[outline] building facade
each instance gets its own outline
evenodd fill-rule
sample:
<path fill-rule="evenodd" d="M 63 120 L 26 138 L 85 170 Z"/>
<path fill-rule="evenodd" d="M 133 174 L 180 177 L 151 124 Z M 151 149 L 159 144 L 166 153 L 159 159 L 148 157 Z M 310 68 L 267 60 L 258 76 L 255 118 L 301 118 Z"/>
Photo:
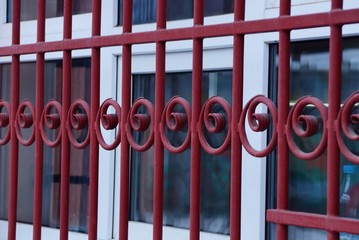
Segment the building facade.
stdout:
<path fill-rule="evenodd" d="M 0 1 L 0 239 L 192 239 L 245 239 L 359 239 L 359 189 L 357 109 L 359 82 L 359 1 L 297 0 L 287 1 L 271 0 L 245 1 L 221 0 L 191 1 L 119 0 L 93 1 L 39 0 Z"/>

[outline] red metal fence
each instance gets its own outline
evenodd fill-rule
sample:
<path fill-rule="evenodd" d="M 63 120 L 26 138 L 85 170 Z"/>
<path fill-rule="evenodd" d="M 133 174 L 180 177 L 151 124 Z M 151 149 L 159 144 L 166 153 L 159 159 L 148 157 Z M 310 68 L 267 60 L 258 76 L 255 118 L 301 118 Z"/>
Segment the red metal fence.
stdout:
<path fill-rule="evenodd" d="M 277 209 L 267 210 L 267 222 L 276 223 L 278 240 L 288 239 L 288 225 L 316 228 L 326 230 L 330 240 L 339 239 L 339 232 L 344 231 L 359 234 L 359 220 L 339 217 L 339 166 L 338 157 L 341 151 L 351 162 L 359 163 L 359 156 L 352 155 L 342 142 L 342 133 L 355 140 L 359 138 L 350 131 L 348 121 L 351 115 L 351 107 L 359 101 L 359 94 L 355 94 L 341 107 L 340 102 L 342 39 L 342 27 L 346 24 L 359 23 L 359 9 L 342 10 L 342 0 L 332 0 L 332 9 L 328 12 L 291 17 L 289 0 L 280 0 L 280 16 L 276 18 L 245 21 L 245 0 L 235 0 L 234 21 L 226 24 L 204 25 L 204 0 L 194 0 L 194 23 L 192 27 L 166 30 L 166 0 L 157 0 L 157 30 L 132 34 L 132 0 L 124 0 L 123 13 L 123 34 L 101 37 L 101 0 L 92 0 L 92 37 L 72 40 L 72 0 L 65 0 L 63 41 L 45 42 L 45 0 L 38 0 L 37 42 L 32 44 L 20 44 L 20 0 L 13 0 L 12 46 L 0 47 L 0 57 L 12 56 L 11 102 L 0 101 L 3 112 L 0 116 L 0 126 L 5 129 L 9 124 L 8 133 L 1 141 L 1 145 L 9 143 L 11 147 L 10 183 L 8 224 L 8 240 L 14 240 L 16 233 L 18 161 L 19 144 L 28 145 L 35 144 L 35 177 L 33 230 L 33 239 L 41 239 L 42 206 L 43 152 L 44 144 L 52 147 L 61 144 L 62 157 L 61 164 L 61 196 L 60 239 L 68 239 L 69 179 L 69 145 L 81 148 L 90 144 L 90 181 L 88 239 L 96 239 L 97 233 L 99 146 L 111 151 L 121 144 L 120 215 L 120 240 L 128 239 L 129 203 L 129 179 L 130 147 L 139 151 L 144 151 L 153 145 L 155 150 L 153 225 L 153 239 L 162 239 L 163 201 L 163 169 L 164 149 L 176 154 L 191 147 L 190 212 L 190 240 L 199 239 L 200 224 L 200 153 L 202 148 L 210 154 L 219 154 L 231 146 L 230 239 L 240 239 L 241 211 L 241 152 L 242 146 L 252 155 L 258 157 L 266 156 L 277 147 L 278 154 Z M 330 51 L 329 104 L 326 108 L 321 101 L 309 97 L 302 99 L 289 112 L 290 46 L 290 30 L 313 28 L 330 26 Z M 265 32 L 279 32 L 279 61 L 278 106 L 264 96 L 256 96 L 243 106 L 243 68 L 245 35 Z M 288 158 L 289 150 L 302 159 L 313 159 L 324 151 L 328 151 L 327 215 L 288 211 Z M 233 57 L 232 106 L 227 105 L 225 100 L 220 97 L 211 98 L 203 107 L 201 102 L 203 39 L 230 35 L 234 38 Z M 193 40 L 193 58 L 192 101 L 189 105 L 182 97 L 176 97 L 166 104 L 164 99 L 166 43 L 177 40 Z M 132 44 L 156 43 L 156 97 L 154 106 L 144 99 L 131 103 L 131 68 Z M 122 93 L 121 108 L 115 100 L 107 100 L 100 106 L 99 94 L 100 80 L 100 49 L 109 46 L 122 46 Z M 71 70 L 72 50 L 91 49 L 91 102 L 77 101 L 70 103 Z M 304 121 L 308 124 L 314 124 L 309 117 L 301 115 L 301 108 L 312 103 L 320 112 L 323 120 L 324 130 L 321 142 L 312 153 L 303 153 L 290 138 L 292 129 L 300 136 L 310 136 L 312 131 L 298 128 L 297 120 Z M 63 69 L 62 102 L 44 103 L 44 53 L 63 51 Z M 36 104 L 19 99 L 19 73 L 20 55 L 36 54 Z M 256 107 L 262 102 L 268 107 L 273 123 L 274 133 L 267 147 L 260 151 L 253 149 L 247 139 L 244 127 L 246 116 L 253 131 L 265 131 L 269 126 L 268 115 L 255 113 Z M 222 146 L 215 148 L 208 146 L 201 129 L 207 127 L 210 132 L 221 130 L 221 118 L 210 112 L 215 104 L 222 105 L 228 118 L 228 135 Z M 180 147 L 174 147 L 167 140 L 163 129 L 166 123 L 171 130 L 178 130 L 177 122 L 187 121 L 189 126 L 187 138 Z M 147 128 L 146 120 L 150 116 L 152 132 L 146 144 L 140 145 L 133 140 L 131 129 L 141 131 Z M 109 145 L 103 141 L 100 124 L 107 130 L 120 129 L 115 142 Z M 80 129 L 88 124 L 88 135 L 84 142 L 76 142 L 70 129 Z M 47 138 L 44 128 L 61 129 L 56 140 L 52 141 Z M 33 135 L 28 139 L 23 139 L 20 128 L 33 128 Z M 172 112 L 175 105 L 183 105 L 186 117 Z M 148 116 L 144 118 L 136 112 L 141 104 L 147 108 Z M 116 114 L 108 114 L 107 109 L 112 106 L 116 109 Z M 56 109 L 57 114 L 50 113 L 50 109 Z M 77 113 L 81 108 L 86 114 Z"/>

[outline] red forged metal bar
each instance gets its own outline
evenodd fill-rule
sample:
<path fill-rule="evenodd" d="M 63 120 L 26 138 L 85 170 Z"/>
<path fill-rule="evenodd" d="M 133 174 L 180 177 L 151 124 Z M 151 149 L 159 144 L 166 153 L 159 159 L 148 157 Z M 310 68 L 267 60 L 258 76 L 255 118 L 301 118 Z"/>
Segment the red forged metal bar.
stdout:
<path fill-rule="evenodd" d="M 199 140 L 197 123 L 200 121 L 199 118 L 201 110 L 202 92 L 202 81 L 203 59 L 203 38 L 195 38 L 193 41 L 193 54 L 192 85 L 192 108 L 191 139 L 191 151 L 190 174 L 190 240 L 199 240 L 200 236 L 200 182 L 201 170 L 201 146 Z M 204 22 L 204 0 L 194 0 L 194 26 L 201 26 Z"/>
<path fill-rule="evenodd" d="M 97 240 L 98 215 L 98 200 L 99 156 L 99 144 L 97 139 L 95 127 L 97 116 L 97 112 L 99 108 L 100 96 L 100 48 L 92 48 L 91 59 L 91 100 L 90 104 L 91 108 L 91 112 L 89 129 L 90 135 L 90 166 L 89 207 L 88 230 L 88 240 Z M 92 0 L 92 37 L 101 36 L 101 0 Z"/>
<path fill-rule="evenodd" d="M 155 93 L 155 121 L 154 126 L 155 130 L 154 149 L 154 178 L 153 201 L 153 240 L 162 240 L 163 211 L 163 195 L 164 187 L 163 189 L 164 173 L 164 148 L 161 139 L 160 129 L 161 129 L 160 124 L 164 108 L 165 96 L 165 66 L 166 42 L 156 42 L 156 56 Z M 166 0 L 157 0 L 157 30 L 164 29 L 166 28 Z"/>
<path fill-rule="evenodd" d="M 288 205 L 288 158 L 289 156 L 288 147 L 285 135 L 285 127 L 289 110 L 289 96 L 290 66 L 290 30 L 283 30 L 279 32 L 279 53 L 278 76 L 278 139 L 277 178 L 277 209 L 287 209 Z M 288 237 L 288 226 L 284 224 L 277 224 L 277 240 L 286 240 Z M 291 4 L 290 0 L 280 0 L 280 16 L 282 17 L 290 15 L 290 8 Z"/>
<path fill-rule="evenodd" d="M 35 142 L 35 153 L 34 192 L 34 203 L 33 226 L 33 240 L 41 240 L 42 213 L 42 209 L 43 173 L 43 142 L 42 137 L 40 131 L 36 131 Z M 39 119 L 41 119 L 42 111 L 44 107 L 44 87 L 45 67 L 44 69 L 45 62 L 44 53 L 37 53 L 36 56 L 36 106 L 35 129 L 40 129 L 40 123 Z M 37 42 L 45 42 L 45 18 L 46 0 L 38 0 L 37 33 Z"/>
<path fill-rule="evenodd" d="M 244 35 L 234 35 L 233 58 L 233 68 L 232 91 L 232 120 L 231 144 L 239 147 L 231 147 L 231 155 L 230 192 L 230 236 L 231 240 L 239 240 L 241 235 L 241 196 L 242 160 L 242 146 L 238 133 L 237 124 L 239 121 L 243 106 L 243 81 L 244 59 Z M 234 2 L 234 21 L 244 21 L 245 13 L 245 0 L 239 0 Z"/>
<path fill-rule="evenodd" d="M 60 210 L 60 240 L 68 240 L 69 214 L 69 193 L 70 163 L 70 144 L 67 132 L 66 121 L 62 121 L 61 129 L 62 133 L 61 146 L 61 175 Z M 71 50 L 67 50 L 63 52 L 63 68 L 62 91 L 62 114 L 61 119 L 67 119 L 67 115 L 70 107 L 71 95 L 71 73 L 72 63 Z M 72 0 L 64 0 L 64 28 L 63 39 L 71 39 L 72 35 Z"/>
<path fill-rule="evenodd" d="M 126 128 L 127 116 L 129 112 L 130 107 L 131 93 L 131 59 L 132 51 L 131 44 L 127 44 L 122 46 L 122 102 L 121 125 L 121 146 L 120 167 L 120 210 L 119 217 L 120 215 L 119 228 L 119 240 L 128 240 L 128 230 L 129 208 L 129 166 L 130 158 L 129 147 L 129 143 L 126 137 Z M 123 34 L 132 33 L 132 0 L 123 0 Z"/>
<path fill-rule="evenodd" d="M 339 203 L 338 199 L 339 193 L 339 175 L 340 153 L 336 138 L 335 125 L 335 121 L 339 113 L 341 97 L 341 88 L 342 42 L 342 25 L 330 25 L 330 47 L 329 52 L 330 56 L 329 63 L 329 73 L 328 96 L 329 105 L 328 110 L 328 144 L 327 148 L 328 154 L 327 179 L 327 216 L 339 216 Z M 339 233 L 334 231 L 327 231 L 327 240 L 339 240 Z M 341 9 L 343 5 L 342 0 L 332 0 L 332 10 Z"/>
<path fill-rule="evenodd" d="M 8 226 L 8 240 L 16 240 L 16 223 L 17 209 L 17 205 L 18 173 L 18 142 L 15 127 L 16 110 L 19 105 L 19 95 L 20 73 L 20 55 L 12 55 L 11 72 L 12 76 L 11 81 L 11 108 L 10 125 L 11 129 L 10 134 L 10 166 L 9 193 Z M 20 0 L 13 0 L 12 19 L 12 45 L 17 47 L 20 43 Z"/>

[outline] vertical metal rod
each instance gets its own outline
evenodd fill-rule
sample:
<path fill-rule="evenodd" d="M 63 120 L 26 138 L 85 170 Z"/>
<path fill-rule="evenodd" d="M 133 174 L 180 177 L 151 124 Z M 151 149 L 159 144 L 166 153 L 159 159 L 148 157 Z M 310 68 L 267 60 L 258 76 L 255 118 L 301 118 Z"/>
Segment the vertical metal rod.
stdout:
<path fill-rule="evenodd" d="M 191 142 L 191 159 L 190 170 L 191 168 L 190 177 L 190 240 L 199 240 L 200 236 L 200 189 L 201 167 L 201 147 L 199 142 L 198 129 L 199 118 L 202 102 L 202 80 L 203 58 L 203 38 L 195 38 L 193 41 L 193 62 L 192 85 L 192 103 Z M 203 25 L 204 21 L 204 0 L 194 0 L 194 25 Z"/>
<path fill-rule="evenodd" d="M 164 170 L 164 149 L 161 138 L 160 133 L 160 125 L 161 121 L 162 113 L 164 109 L 165 93 L 165 55 L 166 49 L 165 42 L 156 42 L 156 57 L 155 96 L 155 122 L 154 126 L 155 130 L 154 151 L 154 174 L 153 205 L 153 240 L 162 240 L 163 211 L 163 192 Z M 157 0 L 157 29 L 166 29 L 166 0 Z"/>
<path fill-rule="evenodd" d="M 89 128 L 90 134 L 90 170 L 89 203 L 88 238 L 90 240 L 97 240 L 98 215 L 98 194 L 99 162 L 99 145 L 96 134 L 95 128 L 95 124 L 97 116 L 97 112 L 99 108 L 100 96 L 100 48 L 92 48 L 91 59 L 91 98 L 90 102 L 91 110 L 90 124 Z M 101 0 L 92 0 L 92 37 L 99 36 L 101 35 Z"/>
<path fill-rule="evenodd" d="M 16 240 L 16 229 L 17 207 L 17 202 L 18 194 L 17 196 L 18 186 L 18 149 L 19 151 L 18 141 L 15 130 L 15 125 L 14 127 L 16 113 L 19 103 L 20 75 L 20 55 L 12 55 L 11 74 L 11 102 L 10 125 L 10 172 L 9 182 L 8 225 L 8 240 Z M 16 45 L 20 44 L 20 0 L 13 0 L 12 19 L 12 45 Z"/>
<path fill-rule="evenodd" d="M 129 150 L 130 146 L 126 137 L 126 124 L 131 102 L 131 67 L 132 47 L 130 44 L 122 45 L 122 102 L 121 125 L 121 144 L 120 167 L 120 213 L 119 240 L 128 240 L 128 231 L 129 209 L 129 174 L 130 154 Z M 128 33 L 132 32 L 132 0 L 124 0 L 123 7 L 123 33 Z"/>
<path fill-rule="evenodd" d="M 341 100 L 341 88 L 342 42 L 342 25 L 333 25 L 330 29 L 330 44 L 329 73 L 328 96 L 328 100 L 329 104 L 328 109 L 328 155 L 327 178 L 327 215 L 332 216 L 339 216 L 339 176 L 340 154 L 336 139 L 335 122 L 339 112 Z M 327 231 L 327 240 L 339 240 L 339 232 Z M 342 1 L 338 0 L 332 0 L 332 10 L 341 9 L 342 7 Z"/>
<path fill-rule="evenodd" d="M 62 133 L 61 156 L 61 179 L 60 214 L 60 240 L 68 240 L 69 216 L 69 192 L 70 162 L 70 144 L 67 133 L 66 126 L 67 117 L 68 111 L 70 107 L 71 95 L 71 73 L 72 63 L 71 50 L 67 50 L 63 52 L 63 64 L 62 95 L 62 124 L 61 129 Z M 64 28 L 63 39 L 71 39 L 72 35 L 72 0 L 64 0 Z"/>
<path fill-rule="evenodd" d="M 237 126 L 242 111 L 243 103 L 243 88 L 244 46 L 244 35 L 234 35 L 233 58 L 233 66 L 232 89 L 232 116 L 231 123 L 232 121 L 231 134 L 231 172 L 230 174 L 231 178 L 230 185 L 231 183 L 230 196 L 230 240 L 239 240 L 241 237 L 241 195 L 242 157 L 242 145 L 239 136 Z M 234 2 L 234 21 L 244 21 L 245 5 L 245 0 L 238 0 Z"/>
<path fill-rule="evenodd" d="M 277 209 L 288 209 L 288 182 L 289 152 L 285 134 L 285 126 L 289 110 L 290 92 L 290 31 L 279 31 L 279 55 L 278 78 L 278 141 L 277 178 Z M 283 224 L 277 224 L 277 240 L 286 240 L 288 236 L 288 226 Z M 290 16 L 290 7 L 291 5 L 290 0 L 281 0 L 280 5 L 280 16 Z"/>
<path fill-rule="evenodd" d="M 44 86 L 45 64 L 44 53 L 37 53 L 36 56 L 36 112 L 35 131 L 36 129 L 35 138 L 35 160 L 34 183 L 34 196 L 33 229 L 33 240 L 41 240 L 42 212 L 43 178 L 43 141 L 41 136 L 40 127 L 40 121 L 42 113 L 44 106 Z M 46 4 L 45 0 L 38 0 L 37 33 L 37 42 L 45 42 L 45 14 Z"/>

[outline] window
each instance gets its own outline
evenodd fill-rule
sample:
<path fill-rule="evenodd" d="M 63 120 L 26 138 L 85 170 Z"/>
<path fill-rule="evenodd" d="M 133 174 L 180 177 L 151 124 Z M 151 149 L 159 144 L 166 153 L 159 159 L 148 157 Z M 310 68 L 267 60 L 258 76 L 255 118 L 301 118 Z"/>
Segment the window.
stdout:
<path fill-rule="evenodd" d="M 301 96 L 311 95 L 321 100 L 324 104 L 328 103 L 328 82 L 329 60 L 329 40 L 320 40 L 314 41 L 292 43 L 291 48 L 291 75 L 290 94 L 291 104 L 294 104 Z M 297 158 L 290 153 L 289 160 L 289 209 L 295 211 L 326 214 L 327 194 L 327 174 L 326 170 L 327 158 L 325 151 L 321 156 L 316 159 L 309 161 L 305 161 Z M 358 166 L 352 164 L 342 155 L 340 161 L 341 166 L 340 179 L 341 185 L 340 190 L 341 196 L 337 196 L 340 202 L 340 216 L 354 218 L 359 218 L 359 183 Z M 342 84 L 341 97 L 342 103 L 359 88 L 359 40 L 357 36 L 353 38 L 347 38 L 343 40 Z M 312 229 L 308 229 L 296 227 L 289 227 L 289 239 L 326 239 L 326 232 Z M 302 151 L 308 152 L 313 150 L 321 139 L 322 129 L 320 125 L 318 133 L 311 137 L 307 138 L 303 138 L 295 137 L 296 144 L 300 147 Z M 270 208 L 275 206 L 275 182 L 273 168 L 270 166 L 269 177 L 269 189 L 272 189 L 269 193 L 268 203 Z M 271 75 L 270 77 L 276 85 L 277 78 L 276 74 L 277 62 L 277 45 L 271 45 L 271 57 L 272 63 L 270 71 Z M 311 106 L 307 106 L 302 113 L 320 117 L 318 110 Z M 358 153 L 359 146 L 357 142 L 344 139 L 347 145 L 353 152 Z M 345 233 L 341 233 L 341 239 L 355 239 L 359 238 L 359 236 L 354 236 L 346 237 Z M 274 239 L 273 229 L 269 227 L 269 231 L 272 231 L 270 239 Z M 271 162 L 272 166 L 275 165 L 275 157 L 272 157 Z M 272 100 L 277 98 L 275 93 L 271 93 Z M 352 111 L 358 112 L 358 106 L 356 105 Z M 274 85 L 272 89 L 277 89 Z"/>
<path fill-rule="evenodd" d="M 230 148 L 222 154 L 218 156 L 213 156 L 202 151 L 201 170 L 201 231 L 225 234 L 229 234 L 229 208 L 230 178 Z M 164 206 L 163 225 L 170 226 L 181 228 L 189 228 L 189 207 L 190 198 L 189 194 L 190 178 L 190 149 L 178 154 L 171 154 L 165 150 L 164 157 Z M 141 152 L 132 151 L 131 176 L 131 196 L 130 219 L 133 221 L 152 223 L 153 195 L 153 147 L 145 152 Z M 231 87 L 232 73 L 229 69 L 222 71 L 212 71 L 203 73 L 203 99 L 218 95 L 224 97 L 230 104 L 231 98 Z M 172 96 L 178 95 L 184 98 L 190 103 L 191 101 L 191 86 L 192 76 L 191 72 L 183 72 L 179 73 L 167 73 L 165 94 L 166 102 L 168 102 Z M 154 103 L 155 74 L 135 74 L 133 77 L 133 99 L 142 96 Z M 183 141 L 186 136 L 188 126 L 185 126 L 183 132 L 176 132 L 172 134 L 167 130 L 167 134 L 169 141 L 175 146 L 179 146 Z M 226 130 L 221 133 L 215 134 L 207 134 L 208 142 L 214 147 L 220 145 L 225 138 Z M 141 144 L 141 140 L 146 139 L 146 131 L 142 134 L 137 134 L 136 138 Z M 221 107 L 217 107 L 219 113 L 224 111 Z M 179 108 L 176 111 L 182 112 L 184 110 Z"/>
<path fill-rule="evenodd" d="M 87 148 L 81 150 L 71 147 L 70 174 L 70 207 L 69 226 L 71 231 L 82 232 L 87 232 L 88 199 L 89 183 L 89 149 Z M 59 224 L 60 210 L 61 146 L 51 148 L 44 145 L 43 191 L 43 205 L 42 220 L 43 226 L 58 228 Z M 19 168 L 18 203 L 17 207 L 18 211 L 17 220 L 23 223 L 32 223 L 33 215 L 34 175 L 34 144 L 26 148 L 19 143 Z M 72 63 L 72 101 L 78 98 L 85 99 L 88 103 L 90 99 L 90 59 L 74 59 Z M 45 104 L 51 99 L 61 102 L 62 74 L 62 61 L 48 61 L 45 65 Z M 10 143 L 1 147 L 0 154 L 0 219 L 6 220 L 8 216 L 9 167 Z M 28 63 L 21 63 L 20 68 L 20 98 L 20 102 L 26 98 L 35 104 L 35 63 L 32 62 Z M 2 64 L 0 67 L 0 95 L 3 100 L 10 101 L 11 64 Z M 48 137 L 55 137 L 53 132 L 48 132 Z M 25 138 L 30 131 L 23 130 Z M 80 133 L 77 137 L 79 141 L 82 136 Z"/>
<path fill-rule="evenodd" d="M 37 19 L 37 0 L 20 0 L 21 11 L 20 16 L 21 21 L 33 20 Z M 46 0 L 46 18 L 50 18 L 63 16 L 64 0 Z M 91 11 L 92 6 L 91 1 L 83 0 L 75 0 L 77 1 L 72 1 L 73 9 L 72 8 L 73 14 L 80 14 L 92 12 Z M 12 22 L 12 0 L 7 0 L 7 22 Z"/>
<path fill-rule="evenodd" d="M 150 23 L 156 22 L 156 0 L 133 0 L 133 24 L 137 24 Z M 193 17 L 193 8 L 194 0 L 173 0 L 167 2 L 167 21 L 186 19 Z M 204 3 L 205 8 L 204 11 L 206 16 L 210 16 L 224 14 L 233 12 L 233 0 L 205 0 Z M 123 0 L 119 0 L 119 13 L 118 24 L 122 26 L 122 14 Z"/>

